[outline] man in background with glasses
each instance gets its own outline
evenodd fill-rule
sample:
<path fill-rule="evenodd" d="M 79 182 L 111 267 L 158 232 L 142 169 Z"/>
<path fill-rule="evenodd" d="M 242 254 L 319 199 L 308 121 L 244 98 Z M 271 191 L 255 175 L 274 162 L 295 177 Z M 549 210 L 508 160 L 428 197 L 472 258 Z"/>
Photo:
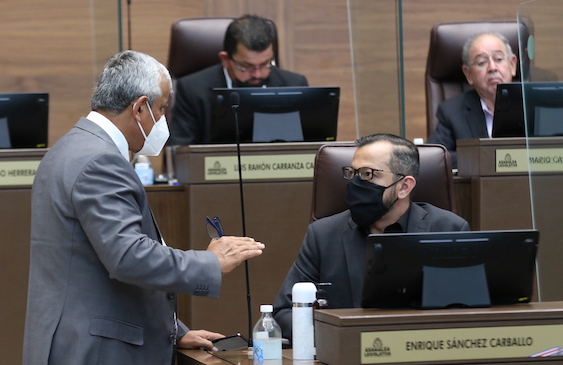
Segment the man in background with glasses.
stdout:
<path fill-rule="evenodd" d="M 209 142 L 205 131 L 211 120 L 212 92 L 213 88 L 303 86 L 308 86 L 307 80 L 304 76 L 288 71 L 277 68 L 274 63 L 275 58 L 273 45 L 275 40 L 275 34 L 269 20 L 255 15 L 245 15 L 234 20 L 227 29 L 224 42 L 224 50 L 218 53 L 220 63 L 193 74 L 184 77 L 178 80 L 176 88 L 177 92 L 171 119 L 171 134 L 168 145 L 185 145 Z"/>
<path fill-rule="evenodd" d="M 496 33 L 482 33 L 471 38 L 465 43 L 462 53 L 463 64 L 462 69 L 468 83 L 475 88 L 451 99 L 443 101 L 438 107 L 436 115 L 439 121 L 437 126 L 428 139 L 428 143 L 438 143 L 443 145 L 451 152 L 453 168 L 457 168 L 456 141 L 460 139 L 492 138 L 492 126 L 497 84 L 511 82 L 516 73 L 517 59 L 513 53 L 508 41 L 503 35 Z"/>
<path fill-rule="evenodd" d="M 419 168 L 419 155 L 417 147 L 409 141 L 391 134 L 376 134 L 360 138 L 356 141 L 357 149 L 349 166 L 343 166 L 343 178 L 349 180 L 346 197 L 349 209 L 343 212 L 316 221 L 309 226 L 297 259 L 289 271 L 274 303 L 274 317 L 281 327 L 284 338 L 292 339 L 292 299 L 291 294 L 294 283 L 303 281 L 316 283 L 327 282 L 333 284 L 325 291 L 329 308 L 357 308 L 361 306 L 361 297 L 366 239 L 369 233 L 396 233 L 466 231 L 470 229 L 468 223 L 462 218 L 449 211 L 441 209 L 427 203 L 411 203 L 410 195 L 415 186 Z"/>

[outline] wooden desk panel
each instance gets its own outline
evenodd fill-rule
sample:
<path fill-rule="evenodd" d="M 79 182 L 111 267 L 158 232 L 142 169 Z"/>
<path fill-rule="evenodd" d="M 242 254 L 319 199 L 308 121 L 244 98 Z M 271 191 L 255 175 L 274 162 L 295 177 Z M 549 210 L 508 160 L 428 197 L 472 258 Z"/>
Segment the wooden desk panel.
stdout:
<path fill-rule="evenodd" d="M 563 255 L 563 247 L 560 243 L 563 233 L 562 216 L 563 197 L 559 192 L 563 183 L 563 169 L 558 162 L 557 158 L 563 149 L 563 137 L 534 137 L 527 140 L 523 138 L 489 138 L 458 141 L 458 177 L 471 180 L 471 229 L 476 230 L 502 230 L 535 228 L 540 232 L 540 236 L 537 263 L 539 282 L 538 291 L 539 299 L 543 301 L 563 300 L 563 287 L 560 283 L 563 271 L 560 259 Z M 532 157 L 545 153 L 554 157 L 551 164 L 531 163 Z M 513 169 L 504 168 L 507 156 Z M 531 174 L 527 171 L 528 167 L 532 170 Z"/>
<path fill-rule="evenodd" d="M 429 333 L 435 330 L 450 329 L 452 337 L 461 336 L 460 332 L 465 329 L 481 329 L 480 333 L 484 336 L 487 328 L 503 328 L 513 326 L 563 326 L 563 302 L 544 302 L 482 308 L 426 310 L 403 309 L 405 310 L 347 309 L 319 310 L 315 312 L 315 324 L 317 351 L 317 358 L 323 363 L 334 365 L 360 364 L 361 340 L 362 334 L 373 332 L 381 334 L 381 340 L 389 349 L 390 353 L 397 352 L 400 344 L 391 342 L 384 336 L 392 332 L 404 332 L 403 342 L 413 339 L 407 335 L 413 331 L 423 331 Z M 410 361 L 411 364 L 514 364 L 542 362 L 563 364 L 563 357 L 537 358 L 511 356 L 510 348 L 505 349 L 502 354 L 506 358 L 486 359 L 430 361 Z M 388 363 L 380 359 L 381 364 L 398 363 L 390 355 Z M 468 352 L 467 359 L 471 358 L 472 354 Z M 563 341 L 563 337 L 557 341 Z"/>
<path fill-rule="evenodd" d="M 246 350 L 236 351 L 215 352 L 215 356 L 204 351 L 200 350 L 177 350 L 177 365 L 213 365 L 211 364 L 223 365 L 228 363 L 240 365 L 254 365 L 253 359 L 248 357 Z M 292 360 L 292 350 L 288 349 L 282 351 L 282 360 L 266 360 L 260 364 L 267 365 L 288 365 L 295 364 L 308 365 L 319 364 L 319 362 L 315 360 L 306 360 L 296 361 Z"/>

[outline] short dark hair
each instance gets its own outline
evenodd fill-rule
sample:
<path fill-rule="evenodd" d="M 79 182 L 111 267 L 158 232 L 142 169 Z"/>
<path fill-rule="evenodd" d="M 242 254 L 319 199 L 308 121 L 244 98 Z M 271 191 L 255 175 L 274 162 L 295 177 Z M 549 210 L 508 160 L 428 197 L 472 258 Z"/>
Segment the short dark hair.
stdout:
<path fill-rule="evenodd" d="M 412 176 L 416 179 L 418 175 L 420 161 L 418 149 L 415 144 L 401 137 L 387 133 L 378 133 L 358 138 L 355 143 L 358 148 L 378 142 L 382 141 L 386 141 L 390 143 L 394 146 L 389 160 L 388 165 L 391 171 L 396 174 L 408 175 Z"/>
<path fill-rule="evenodd" d="M 273 44 L 275 38 L 275 34 L 270 20 L 255 15 L 247 14 L 235 19 L 228 27 L 225 35 L 224 44 L 224 50 L 228 55 L 230 57 L 237 52 L 237 44 L 241 44 L 251 51 L 260 52 L 266 50 L 269 46 Z"/>

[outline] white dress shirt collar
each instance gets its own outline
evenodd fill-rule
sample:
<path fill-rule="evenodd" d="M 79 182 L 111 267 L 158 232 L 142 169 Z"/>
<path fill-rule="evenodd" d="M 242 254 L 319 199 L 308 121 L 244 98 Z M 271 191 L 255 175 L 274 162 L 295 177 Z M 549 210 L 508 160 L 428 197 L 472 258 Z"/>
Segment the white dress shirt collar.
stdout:
<path fill-rule="evenodd" d="M 492 137 L 493 117 L 493 113 L 491 112 L 483 99 L 480 99 L 481 103 L 481 106 L 485 116 L 487 129 L 488 135 L 490 139 Z"/>
<path fill-rule="evenodd" d="M 122 133 L 111 121 L 101 114 L 95 111 L 91 111 L 86 118 L 93 122 L 102 128 L 110 137 L 126 160 L 128 161 L 130 160 L 129 155 L 128 143 L 125 137 Z"/>

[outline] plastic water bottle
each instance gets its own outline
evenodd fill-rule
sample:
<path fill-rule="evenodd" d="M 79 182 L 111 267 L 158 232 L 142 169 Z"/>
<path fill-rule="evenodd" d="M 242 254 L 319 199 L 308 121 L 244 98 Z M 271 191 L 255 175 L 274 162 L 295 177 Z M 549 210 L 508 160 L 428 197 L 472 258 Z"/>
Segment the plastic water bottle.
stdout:
<path fill-rule="evenodd" d="M 273 305 L 260 305 L 261 317 L 253 328 L 253 354 L 255 361 L 270 360 L 275 360 L 282 359 L 282 335 L 281 328 L 272 316 L 273 309 Z"/>
<path fill-rule="evenodd" d="M 292 300 L 293 304 L 292 311 L 292 336 L 293 360 L 314 360 L 315 354 L 314 331 L 313 306 L 316 301 L 316 294 L 317 290 L 315 284 L 311 282 L 299 282 L 294 284 L 292 291 Z"/>
<path fill-rule="evenodd" d="M 145 155 L 137 155 L 135 159 L 133 164 L 135 170 L 141 181 L 143 185 L 154 185 L 154 173 L 151 160 Z"/>

